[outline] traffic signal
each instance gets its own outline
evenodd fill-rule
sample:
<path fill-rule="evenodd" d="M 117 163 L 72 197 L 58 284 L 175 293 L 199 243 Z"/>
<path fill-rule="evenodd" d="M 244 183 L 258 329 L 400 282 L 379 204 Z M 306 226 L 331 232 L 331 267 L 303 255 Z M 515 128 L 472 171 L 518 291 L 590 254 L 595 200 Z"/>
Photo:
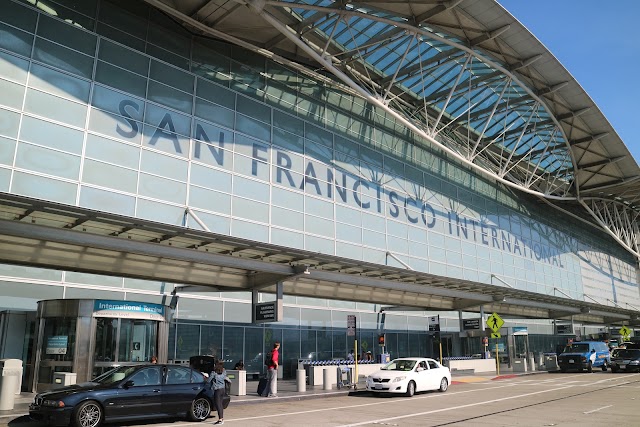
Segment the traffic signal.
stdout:
<path fill-rule="evenodd" d="M 378 337 L 378 343 L 380 346 L 384 346 L 385 344 L 385 334 L 380 334 Z"/>

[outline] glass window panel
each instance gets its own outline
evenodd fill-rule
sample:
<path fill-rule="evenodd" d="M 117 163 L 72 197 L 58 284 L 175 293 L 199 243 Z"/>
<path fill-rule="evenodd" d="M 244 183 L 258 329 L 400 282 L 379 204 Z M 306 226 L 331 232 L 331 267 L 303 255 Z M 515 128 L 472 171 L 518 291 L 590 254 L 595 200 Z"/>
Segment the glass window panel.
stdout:
<path fill-rule="evenodd" d="M 304 139 L 296 135 L 282 130 L 277 128 L 273 128 L 273 144 L 286 149 L 288 151 L 302 154 L 304 151 Z"/>
<path fill-rule="evenodd" d="M 180 204 L 185 204 L 186 200 L 186 184 L 159 177 L 141 173 L 140 175 L 139 188 L 138 192 L 141 195 Z"/>
<path fill-rule="evenodd" d="M 199 97 L 232 110 L 235 110 L 235 98 L 236 96 L 234 92 L 216 84 L 198 78 L 197 84 L 196 95 Z"/>
<path fill-rule="evenodd" d="M 235 153 L 233 163 L 234 171 L 239 174 L 250 176 L 266 181 L 269 181 L 269 170 L 267 162 L 258 160 L 256 159 L 238 154 Z M 258 151 L 260 157 L 262 155 L 263 151 Z M 260 144 L 256 144 L 256 148 L 260 146 Z M 265 156 L 267 155 L 265 151 Z"/>
<path fill-rule="evenodd" d="M 188 137 L 171 132 L 169 122 L 163 122 L 159 123 L 164 126 L 161 128 L 145 125 L 143 131 L 143 145 L 152 147 L 157 150 L 174 155 L 179 155 L 185 158 L 189 156 L 190 142 Z"/>
<path fill-rule="evenodd" d="M 95 299 L 118 300 L 124 300 L 124 292 L 106 291 L 94 289 L 88 289 L 83 287 L 67 286 L 65 292 L 65 299 Z"/>
<path fill-rule="evenodd" d="M 3 6 L 2 14 L 0 14 L 0 21 L 3 21 L 27 31 L 34 32 L 38 13 L 15 2 L 9 2 Z"/>
<path fill-rule="evenodd" d="M 189 61 L 187 58 L 177 55 L 166 50 L 149 43 L 146 46 L 146 53 L 151 56 L 169 63 L 186 70 L 189 68 Z"/>
<path fill-rule="evenodd" d="M 386 241 L 385 234 L 364 229 L 363 232 L 363 239 L 362 241 L 364 245 L 371 246 L 379 248 L 386 248 Z"/>
<path fill-rule="evenodd" d="M 305 230 L 307 233 L 311 233 L 320 235 L 332 238 L 335 236 L 334 227 L 334 223 L 333 221 L 320 218 L 314 216 L 307 215 L 305 218 Z"/>
<path fill-rule="evenodd" d="M 0 47 L 19 54 L 29 57 L 31 54 L 34 36 L 33 35 L 9 26 L 0 22 Z M 4 9 L 0 17 L 4 17 Z"/>
<path fill-rule="evenodd" d="M 297 248 L 302 249 L 304 246 L 304 236 L 299 232 L 272 228 L 271 233 L 271 243 L 276 245 L 280 245 L 292 248 Z"/>
<path fill-rule="evenodd" d="M 189 93 L 190 95 L 193 91 L 194 85 L 194 77 L 191 75 L 183 71 L 156 61 L 152 60 L 150 68 L 150 78 Z"/>
<path fill-rule="evenodd" d="M 191 169 L 190 182 L 193 184 L 229 193 L 231 192 L 231 174 L 223 171 L 196 164 L 192 164 Z"/>
<path fill-rule="evenodd" d="M 190 94 L 185 93 L 160 83 L 150 80 L 148 87 L 148 99 L 170 107 L 190 114 L 192 112 L 193 96 Z"/>
<path fill-rule="evenodd" d="M 282 112 L 274 108 L 273 113 L 273 125 L 279 128 L 300 136 L 304 136 L 304 122 L 296 117 Z M 275 134 L 275 128 L 274 131 Z"/>
<path fill-rule="evenodd" d="M 104 161 L 130 168 L 138 169 L 140 152 L 140 147 L 130 145 L 117 141 L 95 135 L 88 134 L 87 137 L 85 152 L 86 157 Z"/>
<path fill-rule="evenodd" d="M 138 217 L 160 222 L 176 225 L 182 225 L 184 216 L 184 207 L 172 206 L 157 202 L 143 199 L 138 199 L 137 209 L 136 213 Z"/>
<path fill-rule="evenodd" d="M 145 19 L 148 15 L 148 9 L 144 7 L 133 9 L 132 6 L 136 3 L 126 2 L 121 2 L 117 5 L 110 2 L 101 2 L 99 10 L 99 20 L 134 35 L 139 38 L 145 38 L 147 33 L 147 20 Z"/>
<path fill-rule="evenodd" d="M 261 242 L 268 242 L 269 235 L 269 231 L 267 226 L 251 223 L 233 218 L 232 223 L 232 235 L 238 237 L 242 238 L 249 239 Z"/>
<path fill-rule="evenodd" d="M 118 166 L 112 165 L 89 159 L 86 159 L 83 168 L 83 174 L 82 178 L 83 182 L 89 183 L 104 187 L 136 194 L 137 189 L 138 175 L 138 170 L 126 169 Z"/>
<path fill-rule="evenodd" d="M 93 58 L 61 46 L 36 36 L 33 58 L 39 61 L 55 67 L 86 78 L 91 78 L 93 71 Z"/>
<path fill-rule="evenodd" d="M 265 105 L 255 101 L 243 96 L 237 96 L 237 102 L 236 111 L 239 113 L 268 124 L 271 123 L 271 108 Z"/>
<path fill-rule="evenodd" d="M 100 45 L 104 42 L 105 38 L 115 41 L 138 51 L 143 52 L 145 49 L 146 42 L 144 40 L 134 37 L 127 33 L 116 29 L 112 27 L 101 22 L 98 22 L 97 27 L 97 33 L 104 37 L 101 40 Z M 146 24 L 144 27 L 146 28 Z"/>
<path fill-rule="evenodd" d="M 232 201 L 232 211 L 234 217 L 239 217 L 262 222 L 264 223 L 268 223 L 269 217 L 269 207 L 266 203 L 261 203 L 246 199 L 234 197 Z"/>
<path fill-rule="evenodd" d="M 0 168 L 0 191 L 9 192 L 9 185 L 11 177 L 11 170 L 9 169 Z M 2 155 L 2 150 L 0 147 L 0 158 Z"/>
<path fill-rule="evenodd" d="M 179 323 L 176 326 L 176 359 L 188 360 L 191 356 L 200 354 L 200 325 L 183 324 Z M 178 304 L 184 304 L 188 300 L 185 298 L 181 298 Z M 181 317 L 185 319 L 189 317 Z M 216 348 L 219 350 L 220 346 Z"/>
<path fill-rule="evenodd" d="M 0 108 L 0 135 L 4 135 L 12 138 L 16 138 L 18 134 L 18 129 L 20 121 L 20 114 L 18 113 L 7 110 Z"/>
<path fill-rule="evenodd" d="M 235 121 L 235 113 L 234 111 L 196 97 L 195 114 L 198 118 L 199 117 L 211 122 L 233 129 Z"/>
<path fill-rule="evenodd" d="M 11 191 L 14 193 L 40 199 L 55 201 L 71 205 L 75 204 L 77 184 L 59 181 L 49 177 L 42 177 L 16 171 L 14 174 Z"/>
<path fill-rule="evenodd" d="M 55 120 L 59 121 L 79 127 L 84 127 L 86 118 L 87 106 L 82 104 L 76 103 L 28 88 L 25 105 L 25 111 Z"/>
<path fill-rule="evenodd" d="M 49 68 L 33 64 L 31 70 L 29 82 L 29 86 L 48 92 L 52 94 L 69 98 L 83 102 L 88 102 L 89 97 L 90 83 L 87 81 L 72 77 L 72 76 L 53 70 Z"/>
<path fill-rule="evenodd" d="M 83 186 L 80 192 L 80 196 L 79 205 L 90 209 L 114 213 L 133 217 L 135 214 L 135 197 L 116 193 L 112 191 L 99 189 Z"/>
<path fill-rule="evenodd" d="M 125 48 L 105 39 L 101 39 L 98 58 L 102 60 L 118 66 L 127 70 L 132 71 L 141 75 L 147 76 L 149 69 L 149 59 L 143 55 L 130 49 Z"/>
<path fill-rule="evenodd" d="M 65 274 L 65 281 L 68 283 L 84 284 L 109 287 L 122 288 L 122 278 L 118 277 L 107 276 L 95 274 L 67 271 Z"/>
<path fill-rule="evenodd" d="M 332 148 L 333 146 L 333 134 L 330 132 L 308 123 L 305 123 L 305 138 L 315 142 L 326 146 Z"/>
<path fill-rule="evenodd" d="M 345 205 L 336 204 L 335 207 L 336 216 L 336 220 L 345 223 L 353 225 L 360 227 L 362 224 L 362 220 L 361 211 L 344 206 Z"/>
<path fill-rule="evenodd" d="M 0 52 L 0 76 L 21 83 L 25 83 L 27 80 L 29 63 L 25 60 L 4 52 Z"/>
<path fill-rule="evenodd" d="M 276 206 L 271 206 L 271 224 L 277 226 L 303 231 L 304 229 L 304 217 L 302 213 L 293 211 L 286 209 L 280 208 Z"/>
<path fill-rule="evenodd" d="M 384 217 L 370 214 L 362 211 L 362 224 L 363 228 L 365 228 L 380 232 L 386 232 L 386 222 Z"/>
<path fill-rule="evenodd" d="M 178 33 L 179 26 L 172 26 L 169 32 L 165 26 L 157 25 L 153 22 L 157 20 L 157 17 L 153 17 L 150 23 L 148 31 L 148 42 L 160 46 L 170 51 L 180 55 L 190 56 L 190 39 Z"/>
<path fill-rule="evenodd" d="M 224 331 L 224 338 L 223 357 L 225 369 L 233 369 L 235 365 L 238 361 L 243 360 L 244 340 L 244 328 L 225 326 Z M 226 309 L 226 304 L 233 304 L 231 303 L 225 303 L 225 311 Z"/>
<path fill-rule="evenodd" d="M 305 249 L 331 255 L 334 255 L 334 241 L 315 236 L 305 235 Z"/>
<path fill-rule="evenodd" d="M 16 167 L 74 180 L 78 180 L 80 165 L 80 157 L 74 155 L 52 150 L 26 143 L 19 143 L 16 155 Z"/>
<path fill-rule="evenodd" d="M 237 113 L 236 118 L 236 129 L 239 131 L 251 136 L 268 142 L 271 141 L 271 126 L 267 124 L 261 122 L 249 117 Z"/>
<path fill-rule="evenodd" d="M 160 153 L 150 151 L 145 149 L 146 150 L 142 150 L 140 168 L 141 172 L 147 172 L 169 178 L 187 182 L 188 162 L 179 158 L 167 156 Z"/>
<path fill-rule="evenodd" d="M 333 219 L 334 215 L 334 204 L 317 198 L 305 196 L 305 201 L 306 205 L 305 210 L 306 213 L 311 213 L 318 216 L 329 219 Z"/>
<path fill-rule="evenodd" d="M 12 108 L 17 109 L 21 109 L 25 91 L 25 86 L 20 84 L 1 79 L 0 80 L 0 93 L 3 95 L 0 99 L 0 104 Z"/>
<path fill-rule="evenodd" d="M 359 227 L 355 227 L 351 225 L 339 223 L 336 223 L 336 238 L 342 240 L 346 240 L 350 242 L 355 243 L 362 244 L 362 229 Z"/>
<path fill-rule="evenodd" d="M 342 242 L 336 241 L 336 256 L 346 257 L 350 259 L 363 260 L 363 248 L 358 244 L 353 244 Z M 339 239 L 343 237 L 338 236 Z"/>
<path fill-rule="evenodd" d="M 231 195 L 198 187 L 192 186 L 190 187 L 189 204 L 190 207 L 198 208 L 229 215 L 231 212 Z"/>
<path fill-rule="evenodd" d="M 115 138 L 124 139 L 128 142 L 141 145 L 141 141 L 143 125 L 139 122 L 110 113 L 105 112 L 97 109 L 92 109 L 90 114 L 89 129 L 92 131 Z"/>
<path fill-rule="evenodd" d="M 265 183 L 237 176 L 235 176 L 233 185 L 234 189 L 233 191 L 234 195 L 267 203 L 269 202 L 269 185 Z"/>
<path fill-rule="evenodd" d="M 221 234 L 229 235 L 231 222 L 230 218 L 205 212 L 199 210 L 195 210 L 196 214 L 199 218 L 207 227 L 211 232 Z M 187 217 L 187 221 L 188 225 L 192 228 L 200 229 L 202 227 L 194 221 L 193 218 Z"/>
<path fill-rule="evenodd" d="M 92 99 L 92 105 L 103 110 L 133 119 L 137 121 L 143 121 L 145 103 L 140 100 L 126 95 L 122 93 L 96 84 L 94 88 Z"/>
<path fill-rule="evenodd" d="M 95 35 L 77 28 L 68 24 L 42 14 L 38 23 L 38 35 L 89 55 L 94 55 L 96 44 L 96 37 Z"/>
<path fill-rule="evenodd" d="M 251 321 L 251 303 L 245 303 L 233 302 L 225 301 L 224 306 L 224 318 L 225 322 L 250 323 Z"/>
<path fill-rule="evenodd" d="M 13 163 L 15 151 L 15 147 L 17 142 L 15 140 L 3 137 L 0 137 L 0 163 L 11 166 Z M 8 186 L 8 179 L 6 183 Z M 9 173 L 10 175 L 10 171 L 6 171 Z"/>
<path fill-rule="evenodd" d="M 333 152 L 330 148 L 311 142 L 307 141 L 305 144 L 305 154 L 313 159 L 318 160 L 327 164 L 331 163 L 333 159 Z"/>
<path fill-rule="evenodd" d="M 288 190 L 278 187 L 274 186 L 271 188 L 272 196 L 272 204 L 297 210 L 301 212 L 303 211 L 304 203 L 304 195 L 301 193 Z"/>
<path fill-rule="evenodd" d="M 83 132 L 70 128 L 41 120 L 29 116 L 25 116 L 21 127 L 20 138 L 21 140 L 53 148 L 62 150 L 80 155 L 82 153 L 83 139 Z"/>
<path fill-rule="evenodd" d="M 162 293 L 164 292 L 169 293 L 175 289 L 173 285 L 162 282 L 145 280 L 130 278 L 123 278 L 124 288 L 140 290 L 148 290 Z"/>
<path fill-rule="evenodd" d="M 145 97 L 146 92 L 147 80 L 146 78 L 119 68 L 99 60 L 97 63 L 95 79 L 98 82 L 110 86 L 139 97 Z"/>

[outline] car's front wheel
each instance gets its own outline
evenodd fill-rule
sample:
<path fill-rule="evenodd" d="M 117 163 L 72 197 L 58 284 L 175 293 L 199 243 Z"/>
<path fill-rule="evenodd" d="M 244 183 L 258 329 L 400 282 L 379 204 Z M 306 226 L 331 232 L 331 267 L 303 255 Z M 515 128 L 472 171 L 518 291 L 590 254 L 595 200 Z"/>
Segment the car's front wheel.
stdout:
<path fill-rule="evenodd" d="M 102 424 L 103 418 L 103 411 L 101 405 L 94 401 L 86 401 L 79 405 L 75 412 L 74 420 L 77 427 L 98 427 Z"/>
<path fill-rule="evenodd" d="M 210 415 L 211 411 L 211 405 L 208 399 L 204 397 L 198 397 L 193 401 L 189 412 L 189 416 L 190 420 L 195 421 L 203 421 L 207 419 Z"/>
<path fill-rule="evenodd" d="M 416 384 L 412 381 L 410 381 L 407 386 L 407 389 L 405 395 L 408 397 L 412 397 L 415 393 Z"/>
<path fill-rule="evenodd" d="M 439 392 L 446 392 L 449 384 L 447 378 L 445 378 L 443 377 L 440 383 Z"/>

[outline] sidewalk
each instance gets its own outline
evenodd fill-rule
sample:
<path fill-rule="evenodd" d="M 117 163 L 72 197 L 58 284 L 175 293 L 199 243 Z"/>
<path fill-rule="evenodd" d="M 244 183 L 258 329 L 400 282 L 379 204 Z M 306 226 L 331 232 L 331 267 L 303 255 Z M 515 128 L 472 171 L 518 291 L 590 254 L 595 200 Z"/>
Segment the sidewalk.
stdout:
<path fill-rule="evenodd" d="M 340 396 L 346 396 L 352 393 L 364 392 L 365 388 L 365 379 L 363 376 L 359 381 L 357 390 L 347 388 L 337 389 L 334 385 L 332 390 L 323 390 L 322 386 L 307 386 L 305 392 L 297 392 L 297 385 L 295 380 L 278 380 L 278 398 L 269 398 L 258 396 L 256 391 L 258 383 L 257 381 L 247 381 L 247 396 L 231 396 L 231 404 L 238 405 L 271 402 L 282 402 L 283 400 L 298 401 L 302 400 Z M 508 372 L 501 375 L 494 375 L 481 373 L 479 374 L 464 372 L 456 373 L 455 370 L 452 374 L 452 385 L 476 382 L 484 382 L 540 373 L 545 373 L 548 371 L 537 371 L 522 373 L 515 373 Z M 35 393 L 23 393 L 16 397 L 14 409 L 7 411 L 0 411 L 0 424 L 8 424 L 11 420 L 28 415 L 28 406 L 33 400 Z"/>

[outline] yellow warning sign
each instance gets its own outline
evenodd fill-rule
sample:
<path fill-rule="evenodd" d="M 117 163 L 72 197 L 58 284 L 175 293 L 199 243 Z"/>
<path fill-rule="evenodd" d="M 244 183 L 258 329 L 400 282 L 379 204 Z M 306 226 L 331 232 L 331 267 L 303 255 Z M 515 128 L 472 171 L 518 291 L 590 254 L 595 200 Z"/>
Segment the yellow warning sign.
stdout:
<path fill-rule="evenodd" d="M 491 335 L 491 338 L 501 338 L 501 334 L 497 332 L 493 332 Z"/>
<path fill-rule="evenodd" d="M 494 312 L 488 317 L 487 322 L 486 321 L 488 327 L 495 333 L 497 333 L 503 325 L 504 323 L 503 319 L 496 313 Z"/>
<path fill-rule="evenodd" d="M 629 336 L 631 331 L 625 326 L 621 326 L 623 327 L 619 330 L 620 335 L 625 336 Z"/>

